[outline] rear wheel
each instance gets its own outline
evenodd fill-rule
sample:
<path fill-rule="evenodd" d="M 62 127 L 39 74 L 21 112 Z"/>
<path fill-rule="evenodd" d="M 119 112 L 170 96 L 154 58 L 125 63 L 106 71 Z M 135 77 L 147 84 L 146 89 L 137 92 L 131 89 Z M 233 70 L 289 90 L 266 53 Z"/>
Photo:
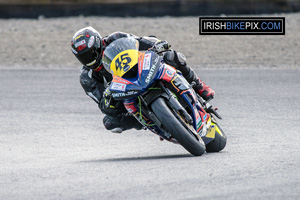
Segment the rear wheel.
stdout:
<path fill-rule="evenodd" d="M 205 145 L 203 141 L 200 137 L 198 137 L 193 134 L 193 130 L 182 120 L 181 116 L 177 113 L 172 111 L 167 105 L 164 98 L 157 98 L 152 104 L 151 106 L 152 110 L 156 116 L 162 124 L 163 128 L 171 134 L 184 148 L 192 154 L 196 156 L 201 156 L 205 151 Z"/>

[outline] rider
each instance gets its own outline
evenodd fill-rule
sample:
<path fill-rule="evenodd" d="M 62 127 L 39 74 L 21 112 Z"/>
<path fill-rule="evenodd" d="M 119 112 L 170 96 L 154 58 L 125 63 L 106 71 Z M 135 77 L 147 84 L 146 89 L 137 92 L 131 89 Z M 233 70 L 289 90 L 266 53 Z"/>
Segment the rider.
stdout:
<path fill-rule="evenodd" d="M 167 41 L 158 40 L 155 36 L 139 37 L 128 33 L 118 32 L 114 32 L 108 36 L 102 37 L 93 27 L 86 27 L 76 32 L 73 37 L 71 43 L 71 50 L 76 57 L 83 65 L 82 70 L 81 68 L 80 82 L 87 95 L 91 97 L 98 105 L 101 111 L 107 115 L 103 118 L 103 122 L 106 129 L 115 132 L 121 132 L 133 128 L 138 130 L 142 128 L 142 125 L 132 116 L 128 115 L 126 110 L 122 102 L 113 100 L 105 91 L 106 87 L 108 87 L 108 83 L 112 81 L 112 75 L 105 70 L 102 63 L 102 56 L 105 49 L 111 42 L 120 38 L 127 37 L 133 37 L 139 41 L 139 51 L 148 50 L 150 49 L 156 52 L 160 52 L 164 50 L 168 50 L 163 55 L 163 61 L 181 71 L 183 75 L 189 83 L 194 82 L 196 83 L 194 89 L 199 93 L 201 97 L 207 100 L 214 97 L 214 91 L 203 82 L 200 79 L 192 69 L 187 66 L 185 56 L 180 53 L 170 49 L 170 46 Z"/>

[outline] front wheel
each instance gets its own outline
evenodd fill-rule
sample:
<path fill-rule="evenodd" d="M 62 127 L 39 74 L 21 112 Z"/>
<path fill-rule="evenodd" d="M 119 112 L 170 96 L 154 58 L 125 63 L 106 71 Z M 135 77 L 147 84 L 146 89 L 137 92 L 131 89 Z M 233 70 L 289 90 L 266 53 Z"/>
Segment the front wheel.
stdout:
<path fill-rule="evenodd" d="M 206 145 L 206 151 L 209 152 L 218 152 L 224 149 L 226 145 L 227 141 L 227 138 L 224 132 L 221 128 L 217 123 L 212 123 L 211 127 L 210 128 L 210 132 L 205 136 L 208 137 L 214 138 L 213 140 Z"/>
<path fill-rule="evenodd" d="M 192 154 L 196 156 L 201 156 L 205 151 L 205 145 L 203 141 L 200 137 L 198 137 L 193 134 L 193 130 L 190 129 L 188 125 L 184 122 L 179 114 L 171 110 L 167 105 L 164 98 L 157 98 L 152 104 L 151 106 L 152 110 L 161 123 L 162 123 L 163 129 L 169 132 L 184 148 Z"/>

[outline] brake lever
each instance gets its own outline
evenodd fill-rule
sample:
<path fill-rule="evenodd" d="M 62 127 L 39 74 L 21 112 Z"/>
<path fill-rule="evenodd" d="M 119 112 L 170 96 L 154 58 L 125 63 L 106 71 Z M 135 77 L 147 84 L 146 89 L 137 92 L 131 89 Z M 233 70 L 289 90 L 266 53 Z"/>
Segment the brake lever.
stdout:
<path fill-rule="evenodd" d="M 209 113 L 214 114 L 218 119 L 222 119 L 222 118 L 217 112 L 218 108 L 214 108 L 209 104 L 207 103 L 205 104 L 209 106 L 207 108 L 206 106 L 206 111 Z"/>
<path fill-rule="evenodd" d="M 200 97 L 198 97 L 199 102 L 201 103 L 204 108 L 205 108 L 206 112 L 210 113 L 214 115 L 219 119 L 223 119 L 222 118 L 217 112 L 218 108 L 213 108 L 213 106 L 208 103 L 213 99 L 213 97 L 209 99 L 206 101 L 202 100 L 202 98 Z"/>

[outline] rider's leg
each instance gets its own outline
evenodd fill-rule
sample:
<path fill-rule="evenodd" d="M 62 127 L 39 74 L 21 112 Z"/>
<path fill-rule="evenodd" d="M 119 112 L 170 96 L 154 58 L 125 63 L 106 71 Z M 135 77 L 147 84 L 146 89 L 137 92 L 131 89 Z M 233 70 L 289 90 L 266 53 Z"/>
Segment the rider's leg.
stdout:
<path fill-rule="evenodd" d="M 186 78 L 186 80 L 190 83 L 194 81 L 196 84 L 194 88 L 200 95 L 200 96 L 206 100 L 212 98 L 214 95 L 214 90 L 213 90 L 202 81 L 201 80 L 192 69 L 186 64 L 186 60 L 184 55 L 181 53 L 180 53 L 173 50 L 166 52 L 164 55 L 164 61 L 168 64 L 175 67 L 177 70 L 181 71 L 182 75 Z"/>
<path fill-rule="evenodd" d="M 114 116 L 106 115 L 103 119 L 103 123 L 106 129 L 116 133 L 120 133 L 123 131 L 128 130 L 134 128 L 137 130 L 141 130 L 143 126 L 137 121 L 135 117 L 127 115 L 118 115 Z"/>

